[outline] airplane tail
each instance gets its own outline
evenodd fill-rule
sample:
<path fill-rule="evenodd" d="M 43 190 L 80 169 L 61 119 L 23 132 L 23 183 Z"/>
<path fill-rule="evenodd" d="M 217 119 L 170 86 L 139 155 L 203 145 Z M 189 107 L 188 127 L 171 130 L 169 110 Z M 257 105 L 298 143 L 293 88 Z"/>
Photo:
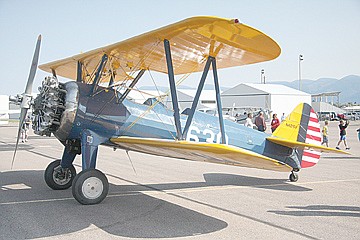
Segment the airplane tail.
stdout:
<path fill-rule="evenodd" d="M 313 166 L 319 161 L 321 155 L 320 151 L 325 150 L 332 150 L 321 146 L 321 137 L 320 126 L 318 118 L 314 110 L 309 104 L 305 103 L 301 103 L 293 110 L 274 132 L 271 137 L 267 138 L 269 141 L 285 146 L 293 148 L 297 148 L 298 152 L 298 158 L 301 164 L 301 168 L 305 168 Z"/>

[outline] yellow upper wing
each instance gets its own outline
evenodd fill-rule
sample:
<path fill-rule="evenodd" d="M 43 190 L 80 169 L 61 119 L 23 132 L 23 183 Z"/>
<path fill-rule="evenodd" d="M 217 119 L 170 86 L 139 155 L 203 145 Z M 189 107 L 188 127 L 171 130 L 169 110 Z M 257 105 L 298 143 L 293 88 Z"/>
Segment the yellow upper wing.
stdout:
<path fill-rule="evenodd" d="M 55 70 L 57 75 L 76 80 L 77 73 L 77 61 L 81 61 L 86 68 L 86 72 L 91 74 L 97 67 L 102 57 L 105 52 L 109 57 L 105 70 L 115 70 L 116 74 L 115 81 L 121 81 L 131 72 L 137 71 L 141 69 L 148 69 L 159 72 L 167 73 L 163 39 L 168 39 L 171 44 L 171 50 L 174 69 L 175 74 L 181 74 L 202 71 L 204 66 L 204 59 L 208 56 L 217 57 L 217 68 L 224 68 L 249 64 L 271 60 L 279 56 L 281 50 L 277 43 L 265 34 L 255 29 L 244 24 L 239 23 L 235 20 L 215 17 L 193 17 L 143 34 L 114 44 L 77 55 L 61 60 L 41 65 L 39 68 L 48 72 Z M 109 78 L 104 77 L 101 82 L 108 82 Z M 83 77 L 87 77 L 85 73 Z"/>
<path fill-rule="evenodd" d="M 125 149 L 161 156 L 180 158 L 197 161 L 201 161 L 217 163 L 240 166 L 286 172 L 291 171 L 291 167 L 283 163 L 271 158 L 240 148 L 234 146 L 214 143 L 204 143 L 184 141 L 178 141 L 161 139 L 139 138 L 127 137 L 121 136 L 123 137 L 113 138 L 110 141 Z"/>

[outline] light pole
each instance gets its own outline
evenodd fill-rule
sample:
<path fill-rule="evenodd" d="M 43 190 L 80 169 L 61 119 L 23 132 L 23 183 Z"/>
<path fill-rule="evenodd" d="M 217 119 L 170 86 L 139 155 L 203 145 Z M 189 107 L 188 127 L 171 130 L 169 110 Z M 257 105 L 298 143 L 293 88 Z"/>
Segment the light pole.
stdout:
<path fill-rule="evenodd" d="M 265 85 L 265 77 L 264 72 L 265 74 L 264 69 L 262 69 L 261 72 L 261 83 L 264 83 Z"/>
<path fill-rule="evenodd" d="M 300 54 L 299 57 L 299 91 L 301 91 L 301 61 L 305 60 L 303 59 L 303 55 Z"/>

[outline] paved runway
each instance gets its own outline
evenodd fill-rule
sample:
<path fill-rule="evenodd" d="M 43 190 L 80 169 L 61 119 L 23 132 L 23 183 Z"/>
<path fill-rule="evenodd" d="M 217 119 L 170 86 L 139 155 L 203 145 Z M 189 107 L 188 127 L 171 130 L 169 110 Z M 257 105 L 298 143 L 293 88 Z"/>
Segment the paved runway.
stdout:
<path fill-rule="evenodd" d="M 360 121 L 352 122 L 348 129 L 348 139 L 352 155 L 347 156 L 331 154 L 324 154 L 317 166 L 300 171 L 300 180 L 295 183 L 288 182 L 288 174 L 275 172 L 165 158 L 130 152 L 130 157 L 135 169 L 135 173 L 128 158 L 124 151 L 101 147 L 97 167 L 107 175 L 110 183 L 109 195 L 100 205 L 82 206 L 72 197 L 71 190 L 55 191 L 47 187 L 43 179 L 43 171 L 50 162 L 61 157 L 63 149 L 61 144 L 54 138 L 41 137 L 31 134 L 29 142 L 20 144 L 14 167 L 10 169 L 17 128 L 14 124 L 0 127 L 0 239 L 31 239 L 35 238 L 54 239 L 156 239 L 164 238 L 209 239 L 360 239 L 360 143 L 357 139 L 356 129 L 360 128 Z M 338 139 L 337 122 L 330 122 L 330 145 L 334 147 Z M 80 171 L 80 156 L 75 162 L 78 171 Z"/>

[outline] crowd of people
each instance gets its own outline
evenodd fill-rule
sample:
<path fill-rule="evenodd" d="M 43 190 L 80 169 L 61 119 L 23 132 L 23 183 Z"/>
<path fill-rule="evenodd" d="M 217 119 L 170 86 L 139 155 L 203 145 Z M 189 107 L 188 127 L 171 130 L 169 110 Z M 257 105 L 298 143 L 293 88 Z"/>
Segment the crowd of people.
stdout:
<path fill-rule="evenodd" d="M 245 126 L 253 129 L 257 129 L 258 131 L 265 132 L 267 128 L 265 121 L 264 114 L 263 112 L 260 112 L 257 117 L 253 120 L 253 115 L 252 113 L 248 113 L 244 124 Z M 277 114 L 273 114 L 271 122 L 271 131 L 274 132 L 281 122 L 285 120 L 285 114 L 283 113 L 281 120 L 281 121 L 277 118 Z"/>
<path fill-rule="evenodd" d="M 247 114 L 247 118 L 244 125 L 249 128 L 256 129 L 261 132 L 265 132 L 267 128 L 263 112 L 260 112 L 255 118 L 253 121 L 253 115 L 254 114 L 250 113 Z M 336 146 L 336 149 L 340 150 L 340 144 L 343 143 L 345 147 L 346 150 L 349 150 L 350 148 L 347 143 L 346 138 L 346 130 L 349 125 L 349 120 L 340 120 L 338 127 L 339 127 L 340 138 Z M 281 119 L 278 118 L 276 113 L 272 114 L 272 119 L 270 124 L 271 132 L 273 133 L 280 125 L 286 118 L 285 113 L 283 113 Z M 321 131 L 322 135 L 322 141 L 321 145 L 326 145 L 326 147 L 329 147 L 329 138 L 328 140 L 329 133 L 329 129 L 328 127 L 329 123 L 327 119 L 325 122 L 324 120 L 324 126 L 323 126 Z M 358 131 L 359 140 L 360 142 L 360 128 L 356 131 Z"/>

